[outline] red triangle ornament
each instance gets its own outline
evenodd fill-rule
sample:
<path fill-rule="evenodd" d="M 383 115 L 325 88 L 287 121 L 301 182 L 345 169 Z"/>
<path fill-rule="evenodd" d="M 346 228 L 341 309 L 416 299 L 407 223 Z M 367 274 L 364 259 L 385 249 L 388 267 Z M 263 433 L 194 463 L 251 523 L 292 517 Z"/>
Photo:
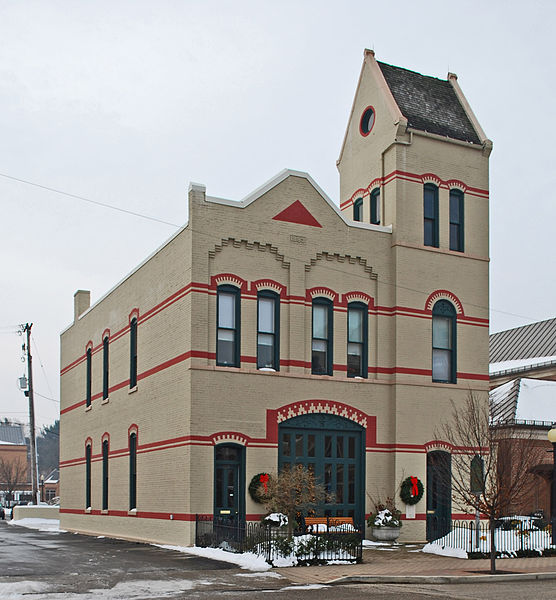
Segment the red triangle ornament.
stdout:
<path fill-rule="evenodd" d="M 298 199 L 296 201 L 272 218 L 275 220 L 322 228 L 321 225 L 302 203 Z"/>

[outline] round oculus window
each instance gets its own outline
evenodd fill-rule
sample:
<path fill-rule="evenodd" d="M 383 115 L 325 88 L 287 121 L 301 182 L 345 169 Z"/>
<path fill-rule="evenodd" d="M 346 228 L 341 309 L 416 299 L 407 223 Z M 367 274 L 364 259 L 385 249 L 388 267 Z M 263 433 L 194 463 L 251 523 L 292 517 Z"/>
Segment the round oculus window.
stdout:
<path fill-rule="evenodd" d="M 371 131 L 374 125 L 375 121 L 375 112 L 373 107 L 369 105 L 364 111 L 361 118 L 360 125 L 360 132 L 363 136 L 367 136 Z"/>

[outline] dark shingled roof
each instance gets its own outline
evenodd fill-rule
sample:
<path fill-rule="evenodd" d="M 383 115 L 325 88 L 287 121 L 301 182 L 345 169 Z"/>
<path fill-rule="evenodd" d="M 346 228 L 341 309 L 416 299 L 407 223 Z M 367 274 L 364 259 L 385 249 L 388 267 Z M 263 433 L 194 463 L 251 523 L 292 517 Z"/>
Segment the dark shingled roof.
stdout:
<path fill-rule="evenodd" d="M 387 83 L 401 112 L 408 120 L 408 124 L 411 128 L 476 144 L 482 144 L 471 122 L 457 97 L 453 88 L 449 81 L 422 75 L 416 72 L 379 62 L 378 63 Z"/>
<path fill-rule="evenodd" d="M 534 323 L 520 327 L 492 334 L 489 337 L 489 362 L 493 363 L 511 360 L 527 359 L 537 357 L 547 357 L 556 356 L 556 318 Z"/>
<path fill-rule="evenodd" d="M 5 442 L 12 444 L 22 445 L 26 444 L 25 438 L 22 426 L 17 424 L 0 423 L 0 443 Z"/>

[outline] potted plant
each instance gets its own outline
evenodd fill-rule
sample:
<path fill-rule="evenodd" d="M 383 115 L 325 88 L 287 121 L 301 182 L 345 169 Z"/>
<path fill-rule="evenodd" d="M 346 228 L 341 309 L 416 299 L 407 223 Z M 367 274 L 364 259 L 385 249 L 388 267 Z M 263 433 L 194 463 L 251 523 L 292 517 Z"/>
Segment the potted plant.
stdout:
<path fill-rule="evenodd" d="M 371 528 L 371 532 L 374 539 L 378 541 L 395 541 L 399 536 L 402 524 L 401 517 L 401 512 L 395 507 L 393 498 L 387 498 L 385 502 L 377 502 L 373 513 L 367 518 L 367 525 Z"/>

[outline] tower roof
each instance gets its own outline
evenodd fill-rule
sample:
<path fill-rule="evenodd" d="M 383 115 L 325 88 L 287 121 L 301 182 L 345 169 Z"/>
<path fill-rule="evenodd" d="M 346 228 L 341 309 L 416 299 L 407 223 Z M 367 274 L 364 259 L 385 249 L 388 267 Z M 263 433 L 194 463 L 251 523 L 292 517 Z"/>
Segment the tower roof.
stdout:
<path fill-rule="evenodd" d="M 402 114 L 408 121 L 408 126 L 415 129 L 451 138 L 476 144 L 481 144 L 479 137 L 465 110 L 457 96 L 450 81 L 422 75 L 416 72 L 377 61 L 382 73 L 393 96 Z"/>
<path fill-rule="evenodd" d="M 0 423 L 0 444 L 7 444 L 24 445 L 26 444 L 22 426 L 18 424 L 4 423 Z"/>

